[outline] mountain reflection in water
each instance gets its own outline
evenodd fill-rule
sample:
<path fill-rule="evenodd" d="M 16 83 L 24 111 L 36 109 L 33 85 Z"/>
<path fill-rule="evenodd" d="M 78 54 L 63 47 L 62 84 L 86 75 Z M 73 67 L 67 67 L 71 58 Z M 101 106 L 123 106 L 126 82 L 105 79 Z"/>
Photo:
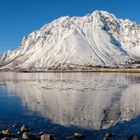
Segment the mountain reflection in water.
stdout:
<path fill-rule="evenodd" d="M 139 94 L 140 86 L 140 74 L 130 74 L 108 73 L 0 73 L 0 86 L 5 86 L 5 89 L 9 95 L 16 93 L 16 96 L 20 97 L 22 101 L 23 106 L 29 108 L 33 111 L 40 113 L 42 117 L 47 118 L 58 124 L 66 126 L 74 125 L 80 127 L 87 129 L 95 129 L 108 128 L 123 120 L 130 120 L 135 118 L 140 115 L 140 92 Z"/>

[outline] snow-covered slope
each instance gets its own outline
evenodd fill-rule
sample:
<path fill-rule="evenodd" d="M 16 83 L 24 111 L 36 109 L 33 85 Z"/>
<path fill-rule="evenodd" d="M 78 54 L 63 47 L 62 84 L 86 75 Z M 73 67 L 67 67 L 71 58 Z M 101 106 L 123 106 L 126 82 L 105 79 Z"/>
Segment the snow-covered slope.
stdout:
<path fill-rule="evenodd" d="M 89 66 L 97 66 L 118 67 L 122 67 L 127 65 L 135 61 L 139 61 L 140 55 L 140 26 L 133 22 L 129 20 L 125 20 L 117 19 L 115 16 L 104 11 L 96 11 L 92 13 L 82 17 L 62 17 L 56 20 L 51 23 L 44 26 L 41 29 L 30 34 L 24 38 L 19 48 L 13 51 L 9 51 L 4 54 L 0 56 L 0 69 L 21 70 L 42 70 L 66 68 L 76 68 L 74 69 L 83 68 Z"/>

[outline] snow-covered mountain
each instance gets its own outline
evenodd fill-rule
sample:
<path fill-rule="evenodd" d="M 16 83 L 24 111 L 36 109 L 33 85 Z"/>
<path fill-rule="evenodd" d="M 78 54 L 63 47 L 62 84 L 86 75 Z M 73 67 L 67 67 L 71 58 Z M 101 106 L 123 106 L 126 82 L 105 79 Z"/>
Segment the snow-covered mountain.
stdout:
<path fill-rule="evenodd" d="M 123 20 L 121 19 L 117 19 L 115 16 L 104 11 L 96 11 L 92 13 L 82 17 L 70 17 L 66 16 L 58 19 L 49 24 L 44 25 L 40 30 L 33 32 L 24 38 L 19 48 L 15 50 L 10 50 L 0 56 L 0 69 L 19 70 L 44 70 L 59 69 L 63 68 L 68 69 L 72 68 L 79 69 L 89 66 L 123 67 L 131 63 L 138 62 L 140 58 L 140 25 L 127 19 Z"/>

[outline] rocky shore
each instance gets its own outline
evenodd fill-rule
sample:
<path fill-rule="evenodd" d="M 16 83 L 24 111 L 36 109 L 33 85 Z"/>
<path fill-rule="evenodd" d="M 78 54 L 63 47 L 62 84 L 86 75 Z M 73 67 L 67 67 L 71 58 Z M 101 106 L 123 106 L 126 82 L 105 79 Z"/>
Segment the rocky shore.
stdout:
<path fill-rule="evenodd" d="M 37 134 L 34 134 L 30 132 L 30 128 L 26 125 L 22 125 L 22 127 L 20 127 L 16 133 L 14 133 L 10 130 L 9 129 L 5 129 L 0 131 L 0 140 L 53 140 L 58 139 L 54 136 L 56 135 L 50 134 L 48 134 L 42 131 Z M 66 137 L 66 139 L 82 139 L 86 137 L 83 134 L 79 133 L 78 134 L 77 132 L 72 135 L 73 136 Z M 14 124 L 12 127 L 16 129 L 18 127 L 17 124 Z"/>
<path fill-rule="evenodd" d="M 11 130 L 7 129 L 0 131 L 0 139 L 3 140 L 53 140 L 55 139 L 53 135 L 49 134 L 45 134 L 44 132 L 40 132 L 39 134 L 34 134 L 30 133 L 30 130 L 28 126 L 24 125 L 16 132 L 18 133 L 13 133 Z M 11 127 L 17 128 L 17 125 L 15 124 Z"/>
<path fill-rule="evenodd" d="M 29 127 L 26 125 L 22 125 L 18 130 L 16 133 L 14 133 L 10 130 L 9 129 L 5 129 L 0 131 L 0 140 L 57 140 L 57 136 L 56 138 L 55 135 L 46 133 L 42 131 L 37 134 L 35 134 L 31 133 Z M 78 140 L 76 139 L 82 140 L 86 140 L 86 136 L 84 134 L 75 132 L 72 136 L 69 136 L 64 139 L 73 140 Z M 116 140 L 115 134 L 113 133 L 106 133 L 103 138 L 102 140 Z M 139 137 L 136 135 L 132 135 L 128 136 L 129 137 L 125 139 L 127 140 L 139 140 Z M 17 124 L 15 124 L 11 127 L 16 128 L 17 128 Z"/>

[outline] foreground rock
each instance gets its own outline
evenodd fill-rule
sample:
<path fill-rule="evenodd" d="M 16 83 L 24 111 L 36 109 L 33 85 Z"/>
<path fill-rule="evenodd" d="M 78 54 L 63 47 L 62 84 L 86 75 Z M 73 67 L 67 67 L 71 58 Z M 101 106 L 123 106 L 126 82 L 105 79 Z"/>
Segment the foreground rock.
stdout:
<path fill-rule="evenodd" d="M 0 140 L 53 140 L 58 139 L 56 138 L 51 134 L 44 133 L 44 131 L 39 131 L 41 132 L 35 135 L 34 134 L 29 132 L 29 127 L 25 125 L 22 126 L 22 127 L 18 129 L 16 127 L 16 133 L 12 133 L 12 131 L 8 129 L 3 129 L 5 130 L 0 131 Z M 69 136 L 65 136 L 66 139 L 70 139 L 71 140 L 76 139 L 83 140 L 87 137 L 83 134 L 78 132 L 75 132 L 73 135 Z M 116 134 L 109 132 L 111 133 L 106 133 L 102 140 L 112 140 L 117 139 L 117 135 L 114 135 Z M 130 135 L 128 138 L 124 137 L 128 140 L 139 140 L 139 137 L 136 135 Z"/>
<path fill-rule="evenodd" d="M 40 136 L 40 140 L 54 140 L 54 137 L 52 135 L 48 134 L 44 134 Z"/>
<path fill-rule="evenodd" d="M 20 130 L 21 133 L 25 132 L 29 132 L 29 130 L 28 126 L 24 125 L 23 125 Z"/>
<path fill-rule="evenodd" d="M 4 138 L 0 139 L 2 140 L 10 140 L 10 138 L 6 137 Z"/>
<path fill-rule="evenodd" d="M 22 135 L 22 139 L 25 140 L 29 140 L 30 138 L 28 137 L 30 137 L 28 133 L 26 132 L 25 131 Z"/>
<path fill-rule="evenodd" d="M 2 130 L 2 134 L 5 136 L 9 136 L 11 133 L 11 131 L 7 129 L 6 130 Z"/>

